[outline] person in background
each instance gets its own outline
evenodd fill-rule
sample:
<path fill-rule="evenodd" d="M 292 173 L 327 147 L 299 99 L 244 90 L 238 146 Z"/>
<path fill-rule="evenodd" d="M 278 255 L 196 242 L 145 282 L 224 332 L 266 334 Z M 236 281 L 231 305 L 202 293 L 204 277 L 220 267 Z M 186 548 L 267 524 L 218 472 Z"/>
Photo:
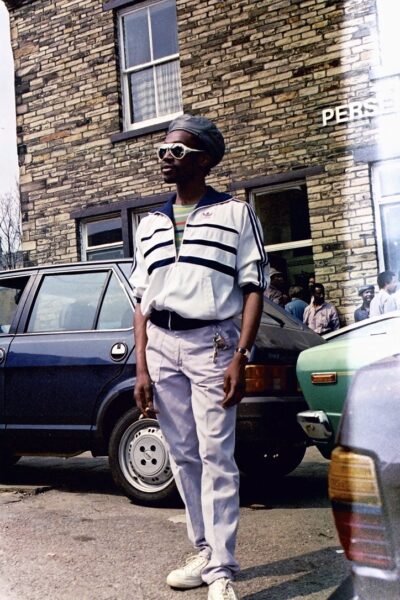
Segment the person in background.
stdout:
<path fill-rule="evenodd" d="M 293 286 L 289 288 L 289 296 L 291 299 L 285 306 L 285 310 L 295 317 L 301 321 L 303 320 L 304 311 L 308 304 L 304 300 L 304 289 L 300 286 Z"/>
<path fill-rule="evenodd" d="M 398 309 L 394 295 L 397 288 L 397 276 L 393 271 L 387 270 L 379 273 L 377 280 L 379 290 L 378 292 L 371 301 L 370 306 L 370 317 L 378 316 Z"/>
<path fill-rule="evenodd" d="M 399 274 L 396 291 L 394 292 L 393 296 L 395 300 L 396 304 L 396 310 L 400 310 L 400 285 L 399 281 L 400 277 L 400 271 Z"/>
<path fill-rule="evenodd" d="M 142 219 L 137 230 L 135 259 L 131 279 L 137 304 L 135 310 L 136 376 L 135 401 L 144 416 L 157 416 L 163 436 L 168 446 L 171 465 L 177 486 L 185 504 L 188 536 L 196 551 L 183 565 L 170 572 L 166 581 L 171 588 L 189 589 L 208 584 L 208 600 L 239 600 L 231 582 L 239 567 L 234 555 L 239 515 L 239 472 L 234 458 L 236 407 L 244 395 L 245 370 L 260 322 L 264 291 L 268 282 L 268 268 L 260 223 L 250 205 L 207 186 L 205 180 L 211 169 L 221 161 L 225 150 L 224 138 L 214 123 L 200 116 L 183 115 L 171 121 L 165 141 L 157 150 L 164 183 L 176 185 L 176 189 L 165 206 Z M 242 314 L 240 333 L 236 327 L 232 317 Z"/>
<path fill-rule="evenodd" d="M 306 299 L 308 303 L 311 302 L 313 296 L 315 281 L 315 276 L 313 273 L 309 275 L 308 280 L 307 287 L 307 291 L 305 301 Z"/>
<path fill-rule="evenodd" d="M 362 298 L 362 304 L 354 312 L 354 321 L 358 322 L 369 318 L 370 314 L 370 307 L 371 301 L 374 296 L 374 285 L 365 285 L 360 287 L 358 291 L 358 295 Z"/>
<path fill-rule="evenodd" d="M 338 314 L 336 309 L 333 304 L 325 301 L 325 290 L 323 284 L 315 283 L 314 288 L 313 297 L 310 303 L 304 310 L 303 322 L 314 331 L 320 335 L 339 329 L 340 325 Z"/>
<path fill-rule="evenodd" d="M 285 306 L 289 299 L 286 290 L 286 283 L 282 272 L 272 267 L 271 267 L 269 272 L 270 276 L 270 282 L 265 292 L 265 297 L 283 307 Z"/>

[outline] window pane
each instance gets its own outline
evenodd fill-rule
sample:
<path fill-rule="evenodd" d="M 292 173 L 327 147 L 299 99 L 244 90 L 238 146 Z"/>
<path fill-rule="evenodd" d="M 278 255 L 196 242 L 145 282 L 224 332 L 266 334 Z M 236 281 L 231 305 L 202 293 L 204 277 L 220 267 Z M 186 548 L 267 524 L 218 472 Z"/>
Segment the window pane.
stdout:
<path fill-rule="evenodd" d="M 156 69 L 157 87 L 158 94 L 159 112 L 158 116 L 178 112 L 182 109 L 181 102 L 181 85 L 180 78 L 179 61 L 174 61 L 158 66 Z"/>
<path fill-rule="evenodd" d="M 177 23 L 176 16 L 175 1 L 168 0 L 150 8 L 152 33 L 153 53 L 153 59 L 156 60 L 163 57 L 178 53 Z"/>
<path fill-rule="evenodd" d="M 104 300 L 101 309 L 97 327 L 98 330 L 125 329 L 132 327 L 133 323 L 133 308 L 130 303 L 124 290 L 118 281 L 114 273 L 108 286 Z"/>
<path fill-rule="evenodd" d="M 8 333 L 21 296 L 29 278 L 11 280 L 6 282 L 4 281 L 0 287 L 0 333 Z"/>
<path fill-rule="evenodd" d="M 93 247 L 122 241 L 122 229 L 121 220 L 120 216 L 115 218 L 89 222 L 86 224 L 87 236 L 87 247 Z"/>
<path fill-rule="evenodd" d="M 295 188 L 260 193 L 255 196 L 255 210 L 262 224 L 264 233 L 264 241 L 266 245 L 270 245 L 290 242 L 304 240 L 311 238 L 308 204 L 306 186 L 302 185 Z"/>
<path fill-rule="evenodd" d="M 400 163 L 388 163 L 390 164 L 380 166 L 378 171 L 379 175 L 380 192 L 382 197 L 392 196 L 400 194 Z"/>
<path fill-rule="evenodd" d="M 106 271 L 101 273 L 83 273 L 59 275 L 49 275 L 44 278 L 32 312 L 27 331 L 34 332 L 88 330 L 92 329 L 97 308 L 107 275 Z"/>
<path fill-rule="evenodd" d="M 124 252 L 122 246 L 117 246 L 119 247 L 105 248 L 100 250 L 90 251 L 86 252 L 86 260 L 90 261 L 101 260 L 110 260 L 115 259 L 124 258 Z"/>
<path fill-rule="evenodd" d="M 382 234 L 385 268 L 394 271 L 397 275 L 400 270 L 400 203 L 393 204 L 381 205 Z"/>
<path fill-rule="evenodd" d="M 123 19 L 124 44 L 125 50 L 125 67 L 127 68 L 147 63 L 151 60 L 147 10 L 137 10 L 130 14 L 126 15 Z"/>
<path fill-rule="evenodd" d="M 154 85 L 153 74 L 153 69 L 151 68 L 132 74 L 130 78 L 132 109 L 132 122 L 144 121 L 156 117 L 156 109 Z"/>

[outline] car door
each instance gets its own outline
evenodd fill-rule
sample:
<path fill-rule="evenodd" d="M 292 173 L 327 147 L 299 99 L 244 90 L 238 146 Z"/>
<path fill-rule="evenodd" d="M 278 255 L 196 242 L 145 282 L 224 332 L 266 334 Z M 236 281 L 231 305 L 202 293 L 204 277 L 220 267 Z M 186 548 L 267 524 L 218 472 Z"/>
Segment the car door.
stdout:
<path fill-rule="evenodd" d="M 20 450 L 46 449 L 51 450 L 68 451 L 84 449 L 87 445 L 92 424 L 93 409 L 103 388 L 120 373 L 133 350 L 133 336 L 132 332 L 133 312 L 132 304 L 114 269 L 81 269 L 73 271 L 67 269 L 44 273 L 38 282 L 32 307 L 24 313 L 18 333 L 11 342 L 6 362 L 5 391 L 6 435 Z"/>
<path fill-rule="evenodd" d="M 29 287 L 28 283 L 34 278 L 34 273 L 23 276 L 20 275 L 16 276 L 8 273 L 0 278 L 0 432 L 4 433 L 6 420 L 5 414 L 4 377 L 6 360 L 11 342 L 14 336 L 16 327 L 22 308 L 27 296 Z"/>

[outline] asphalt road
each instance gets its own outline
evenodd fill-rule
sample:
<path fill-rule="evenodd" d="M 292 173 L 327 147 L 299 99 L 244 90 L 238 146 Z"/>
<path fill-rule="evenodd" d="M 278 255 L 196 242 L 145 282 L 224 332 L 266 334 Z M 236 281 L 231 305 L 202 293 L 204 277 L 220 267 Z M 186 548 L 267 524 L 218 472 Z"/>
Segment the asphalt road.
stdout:
<path fill-rule="evenodd" d="M 23 458 L 15 468 L 6 485 L 0 486 L 0 600 L 207 600 L 207 587 L 185 592 L 170 590 L 165 583 L 165 575 L 193 551 L 187 541 L 182 507 L 153 509 L 134 505 L 114 487 L 105 458 L 92 459 L 85 456 L 66 460 Z M 325 600 L 343 578 L 348 568 L 336 536 L 327 494 L 327 463 L 315 449 L 309 449 L 301 466 L 279 483 L 250 486 L 248 482 L 243 482 L 241 493 L 241 517 L 237 553 L 242 570 L 237 579 L 236 588 L 242 600 Z"/>

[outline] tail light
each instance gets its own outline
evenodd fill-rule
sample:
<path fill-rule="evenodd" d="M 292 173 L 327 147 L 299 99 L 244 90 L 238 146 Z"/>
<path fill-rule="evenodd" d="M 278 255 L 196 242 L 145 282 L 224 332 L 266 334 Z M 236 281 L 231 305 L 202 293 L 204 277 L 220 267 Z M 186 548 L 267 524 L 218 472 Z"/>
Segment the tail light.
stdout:
<path fill-rule="evenodd" d="M 245 375 L 245 394 L 256 393 L 254 394 L 266 393 L 275 395 L 286 394 L 298 394 L 298 388 L 294 365 L 255 365 L 251 364 L 246 366 Z"/>
<path fill-rule="evenodd" d="M 337 447 L 332 454 L 329 475 L 329 495 L 332 503 L 334 518 L 341 543 L 349 560 L 365 565 L 388 569 L 393 568 L 394 564 L 391 540 L 385 521 L 380 489 L 373 459 L 369 456 L 348 451 L 341 447 Z"/>

